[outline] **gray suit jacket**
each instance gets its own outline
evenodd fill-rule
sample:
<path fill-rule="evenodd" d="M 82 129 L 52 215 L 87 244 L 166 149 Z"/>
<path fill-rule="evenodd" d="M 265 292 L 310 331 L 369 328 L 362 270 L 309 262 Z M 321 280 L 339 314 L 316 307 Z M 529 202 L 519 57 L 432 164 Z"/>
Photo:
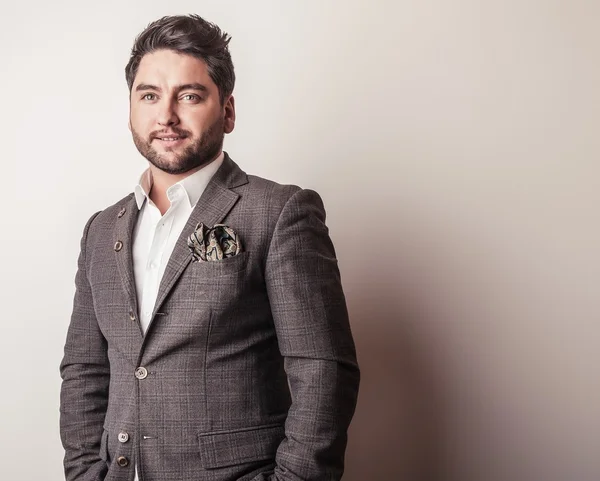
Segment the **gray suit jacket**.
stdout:
<path fill-rule="evenodd" d="M 132 481 L 136 463 L 141 481 L 262 481 L 339 480 L 342 474 L 347 429 L 356 407 L 359 373 L 334 248 L 328 235 L 323 204 L 317 193 L 290 185 L 282 185 L 245 173 L 226 155 L 224 162 L 210 182 L 191 215 L 166 266 L 149 328 L 144 336 L 139 325 L 132 260 L 132 234 L 138 212 L 133 193 L 90 218 L 84 229 L 78 263 L 73 310 L 61 366 L 60 434 L 65 451 L 64 466 L 67 481 Z M 214 262 L 193 262 L 186 239 L 200 221 L 209 226 L 225 222 L 241 236 L 245 251 L 237 256 Z"/>

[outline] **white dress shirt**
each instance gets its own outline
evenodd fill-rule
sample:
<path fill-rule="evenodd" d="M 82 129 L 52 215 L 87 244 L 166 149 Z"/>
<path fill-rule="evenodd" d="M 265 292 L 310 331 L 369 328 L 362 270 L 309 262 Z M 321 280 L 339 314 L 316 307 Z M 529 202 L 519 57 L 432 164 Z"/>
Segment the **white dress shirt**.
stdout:
<path fill-rule="evenodd" d="M 201 169 L 169 187 L 166 193 L 171 205 L 163 216 L 148 195 L 154 182 L 149 167 L 141 176 L 139 182 L 134 191 L 137 205 L 140 211 L 133 235 L 133 264 L 140 323 L 145 335 L 156 300 L 160 283 L 167 263 L 177 241 L 192 211 L 213 175 L 223 162 L 224 152 L 217 159 Z M 136 465 L 135 472 L 135 481 L 138 481 Z"/>
<path fill-rule="evenodd" d="M 213 175 L 220 166 L 224 158 L 224 152 L 217 159 L 201 169 L 169 187 L 166 192 L 171 205 L 163 216 L 148 195 L 154 182 L 149 167 L 141 176 L 139 182 L 135 187 L 136 204 L 140 210 L 133 236 L 133 265 L 140 321 L 144 335 L 148 327 L 157 296 L 160 283 L 167 263 L 177 241 L 192 211 Z"/>

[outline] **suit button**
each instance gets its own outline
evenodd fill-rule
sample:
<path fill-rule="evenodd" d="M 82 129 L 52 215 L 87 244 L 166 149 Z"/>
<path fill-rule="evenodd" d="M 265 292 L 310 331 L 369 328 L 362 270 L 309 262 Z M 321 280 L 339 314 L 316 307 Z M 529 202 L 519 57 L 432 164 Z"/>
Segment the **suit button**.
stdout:
<path fill-rule="evenodd" d="M 123 245 L 122 241 L 119 240 L 115 242 L 114 246 L 114 250 L 118 252 L 119 251 L 122 249 Z"/>
<path fill-rule="evenodd" d="M 126 443 L 129 439 L 129 434 L 126 432 L 123 431 L 118 434 L 118 438 L 119 442 L 124 443 Z"/>
<path fill-rule="evenodd" d="M 134 312 L 133 311 L 132 309 L 130 312 L 129 310 L 129 316 L 130 320 L 134 321 L 136 320 L 136 316 Z"/>
<path fill-rule="evenodd" d="M 126 467 L 129 463 L 129 460 L 124 456 L 119 456 L 117 459 L 117 464 L 122 467 Z"/>
<path fill-rule="evenodd" d="M 135 376 L 136 378 L 141 380 L 146 378 L 148 373 L 145 367 L 138 367 L 135 371 Z"/>

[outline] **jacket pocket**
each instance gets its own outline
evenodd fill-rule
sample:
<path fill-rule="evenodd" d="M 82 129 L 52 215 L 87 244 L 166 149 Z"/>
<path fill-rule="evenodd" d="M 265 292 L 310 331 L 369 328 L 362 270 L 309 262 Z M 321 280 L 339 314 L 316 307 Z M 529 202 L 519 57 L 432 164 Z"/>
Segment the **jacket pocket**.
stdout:
<path fill-rule="evenodd" d="M 192 269 L 201 275 L 213 275 L 226 276 L 235 274 L 245 269 L 250 256 L 250 251 L 244 251 L 234 256 L 220 260 L 208 261 L 196 261 L 192 262 Z"/>
<path fill-rule="evenodd" d="M 201 464 L 205 469 L 212 469 L 274 458 L 278 447 L 285 436 L 284 426 L 280 424 L 259 426 L 232 431 L 208 433 L 198 435 Z"/>

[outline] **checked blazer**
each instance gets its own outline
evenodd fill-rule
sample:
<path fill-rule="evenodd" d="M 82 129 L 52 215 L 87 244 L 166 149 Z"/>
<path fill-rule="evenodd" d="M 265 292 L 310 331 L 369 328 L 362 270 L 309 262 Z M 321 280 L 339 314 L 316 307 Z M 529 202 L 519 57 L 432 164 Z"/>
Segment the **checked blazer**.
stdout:
<path fill-rule="evenodd" d="M 72 314 L 61 363 L 60 434 L 65 451 L 64 466 L 67 481 L 132 481 L 136 465 L 140 481 L 332 481 L 341 479 L 348 429 L 357 401 L 359 373 L 335 252 L 326 227 L 324 206 L 317 192 L 291 185 L 283 185 L 244 173 L 227 154 L 196 205 L 168 261 L 147 332 L 143 335 L 138 319 L 132 253 L 132 236 L 138 212 L 133 192 L 111 206 L 93 215 L 86 223 L 81 241 Z M 193 262 L 186 240 L 200 222 L 206 225 L 227 224 L 239 234 L 245 248 L 239 255 L 218 261 Z"/>

